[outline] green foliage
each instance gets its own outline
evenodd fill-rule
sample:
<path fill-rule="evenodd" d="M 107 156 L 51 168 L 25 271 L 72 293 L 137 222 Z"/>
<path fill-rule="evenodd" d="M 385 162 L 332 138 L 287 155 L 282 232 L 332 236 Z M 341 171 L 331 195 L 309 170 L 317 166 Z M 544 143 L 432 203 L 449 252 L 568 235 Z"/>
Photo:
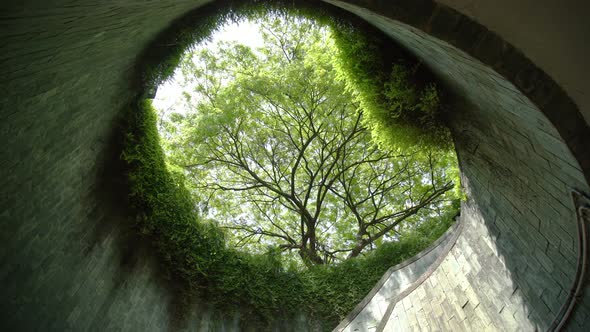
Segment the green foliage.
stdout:
<path fill-rule="evenodd" d="M 157 134 L 155 113 L 149 101 L 141 99 L 129 110 L 125 147 L 122 157 L 127 163 L 131 202 L 137 213 L 136 222 L 138 230 L 152 240 L 170 272 L 180 277 L 187 285 L 186 293 L 199 293 L 208 302 L 240 309 L 246 315 L 251 314 L 262 321 L 270 321 L 278 315 L 293 315 L 303 311 L 311 317 L 326 323 L 325 328 L 330 330 L 365 296 L 388 268 L 416 254 L 441 235 L 452 220 L 450 215 L 443 224 L 438 221 L 423 223 L 418 232 L 408 233 L 398 241 L 384 244 L 366 255 L 334 265 L 313 267 L 305 270 L 283 266 L 275 250 L 261 255 L 253 255 L 230 249 L 226 246 L 223 232 L 198 215 L 198 203 L 193 200 L 181 172 L 168 166 Z M 358 99 L 368 115 L 367 122 L 384 145 L 397 144 L 407 138 L 401 146 L 443 141 L 440 137 L 424 139 L 413 133 L 424 132 L 417 127 L 428 123 L 427 132 L 437 132 L 440 109 L 440 94 L 431 83 L 417 84 L 415 91 L 399 90 L 413 98 L 408 108 L 399 108 L 391 115 L 387 105 L 404 104 L 402 96 L 392 91 L 400 88 L 391 75 L 382 73 L 397 67 L 374 55 L 381 54 L 380 45 L 353 28 L 346 15 L 314 1 L 296 1 L 300 9 L 291 9 L 292 1 L 280 1 L 217 1 L 206 8 L 199 8 L 199 13 L 180 20 L 154 42 L 153 53 L 143 59 L 142 65 L 145 70 L 144 82 L 147 88 L 155 86 L 170 78 L 185 51 L 195 43 L 203 40 L 222 23 L 242 17 L 254 17 L 285 8 L 289 13 L 314 18 L 332 27 L 340 53 L 341 64 L 340 69 L 351 89 L 359 91 Z M 398 120 L 415 119 L 405 112 L 417 112 L 419 121 L 404 130 Z M 403 65 L 409 76 L 415 72 L 415 68 Z"/>
<path fill-rule="evenodd" d="M 354 92 L 366 113 L 365 120 L 368 126 L 372 129 L 375 139 L 385 146 L 398 149 L 419 146 L 426 146 L 447 149 L 451 147 L 449 133 L 443 122 L 445 109 L 441 93 L 426 69 L 410 57 L 399 50 L 392 51 L 387 45 L 392 43 L 382 33 L 362 23 L 332 6 L 311 0 L 285 0 L 263 1 L 218 0 L 197 10 L 194 14 L 181 19 L 155 41 L 151 49 L 152 54 L 144 58 L 142 66 L 145 70 L 144 85 L 153 88 L 170 78 L 180 62 L 183 54 L 197 43 L 206 40 L 221 24 L 245 18 L 256 18 L 273 13 L 286 13 L 313 19 L 330 28 L 338 48 L 339 68 L 341 76 L 345 79 L 350 90 Z"/>
<path fill-rule="evenodd" d="M 386 57 L 388 53 L 379 43 L 383 42 L 370 37 L 362 32 L 350 27 L 346 29 L 332 29 L 339 52 L 337 66 L 341 76 L 347 83 L 347 88 L 353 92 L 365 113 L 365 122 L 372 130 L 374 137 L 382 146 L 399 150 L 417 147 L 433 147 L 447 150 L 451 147 L 450 134 L 443 121 L 444 109 L 440 91 L 419 63 L 410 66 L 408 59 L 401 54 L 389 55 L 394 61 Z"/>
<path fill-rule="evenodd" d="M 130 199 L 134 207 L 141 212 L 137 219 L 138 226 L 142 234 L 150 235 L 159 240 L 155 242 L 166 260 L 177 266 L 182 265 L 182 274 L 198 277 L 199 271 L 207 271 L 220 260 L 219 254 L 224 246 L 223 233 L 211 224 L 198 222 L 190 194 L 185 188 L 181 177 L 172 175 L 167 170 L 156 127 L 156 117 L 149 101 L 142 101 L 137 106 L 137 110 L 128 115 L 128 124 L 129 130 L 126 136 L 125 148 L 122 157 L 127 162 L 129 169 Z M 184 259 L 188 256 L 194 258 L 189 261 Z M 177 260 L 183 260 L 184 264 L 179 264 Z"/>
<path fill-rule="evenodd" d="M 453 186 L 448 172 L 457 162 L 448 153 L 421 148 L 414 152 L 394 153 L 378 148 L 371 139 L 371 132 L 362 124 L 363 114 L 342 80 L 337 79 L 334 64 L 337 51 L 328 29 L 311 20 L 298 17 L 273 15 L 256 21 L 261 33 L 261 46 L 253 49 L 238 42 L 221 42 L 210 44 L 187 53 L 180 65 L 182 74 L 175 78 L 186 92 L 182 114 L 163 112 L 160 126 L 169 163 L 183 166 L 194 195 L 199 196 L 203 213 L 228 230 L 228 242 L 251 251 L 263 251 L 270 244 L 281 248 L 285 258 L 302 260 L 304 264 L 323 264 L 354 257 L 380 243 L 396 229 L 406 224 L 429 218 L 449 208 L 450 190 Z M 392 79 L 405 89 L 403 99 L 419 99 L 405 77 Z"/>
<path fill-rule="evenodd" d="M 278 315 L 293 315 L 303 311 L 312 317 L 325 323 L 326 329 L 332 328 L 341 319 L 365 296 L 388 268 L 418 253 L 441 235 L 452 221 L 452 215 L 442 221 L 435 220 L 422 224 L 416 232 L 408 232 L 396 242 L 385 243 L 365 256 L 334 265 L 316 266 L 303 271 L 282 266 L 276 252 L 259 255 L 252 255 L 229 249 L 225 246 L 223 233 L 215 227 L 201 219 L 195 212 L 195 204 L 179 176 L 173 176 L 166 166 L 156 129 L 156 116 L 150 102 L 144 100 L 132 108 L 128 116 L 128 130 L 123 158 L 127 161 L 132 204 L 138 212 L 137 227 L 154 242 L 162 258 L 173 273 L 181 277 L 188 285 L 187 293 L 198 291 L 204 292 L 208 301 L 250 312 L 264 322 Z"/>

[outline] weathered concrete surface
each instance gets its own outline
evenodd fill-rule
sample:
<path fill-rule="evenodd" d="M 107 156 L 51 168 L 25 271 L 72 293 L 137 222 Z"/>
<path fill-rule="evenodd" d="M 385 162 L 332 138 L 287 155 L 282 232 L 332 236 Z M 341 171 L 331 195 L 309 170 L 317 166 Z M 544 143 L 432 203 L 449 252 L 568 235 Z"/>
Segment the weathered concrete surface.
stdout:
<path fill-rule="evenodd" d="M 156 263 L 133 243 L 124 224 L 126 212 L 117 195 L 117 183 L 111 183 L 119 174 L 113 164 L 118 152 L 109 139 L 116 130 L 117 113 L 133 98 L 132 69 L 139 54 L 154 37 L 174 19 L 205 2 L 195 0 L 127 1 L 119 0 L 42 1 L 26 0 L 0 3 L 0 76 L 1 162 L 0 231 L 1 331 L 47 330 L 167 330 L 174 326 L 174 290 L 158 280 Z M 417 31 L 367 11 L 358 12 L 412 50 L 436 71 L 458 98 L 452 120 L 466 186 L 472 199 L 469 204 L 473 229 L 489 242 L 489 250 L 477 245 L 477 240 L 462 239 L 464 246 L 455 248 L 452 256 L 474 272 L 452 273 L 473 283 L 482 275 L 502 274 L 478 285 L 477 300 L 484 304 L 487 285 L 488 297 L 499 297 L 522 328 L 547 327 L 571 280 L 575 263 L 575 223 L 568 191 L 574 187 L 588 191 L 585 179 L 589 178 L 587 161 L 581 159 L 588 142 L 581 138 L 573 157 L 569 151 L 582 124 L 571 116 L 571 105 L 563 105 L 563 120 L 559 116 L 562 108 L 548 100 L 542 111 L 551 108 L 555 112 L 550 122 L 514 85 L 489 69 L 490 63 L 483 64 L 428 35 L 436 32 Z M 471 3 L 448 0 L 448 4 L 501 35 L 557 81 L 588 117 L 588 75 L 585 2 L 548 0 L 537 1 L 475 0 Z M 195 308 L 189 330 L 220 330 L 241 328 L 241 319 L 203 306 Z M 588 298 L 577 312 L 571 330 L 588 326 Z M 377 6 L 386 14 L 400 1 L 349 1 L 364 7 Z M 507 288 L 517 285 L 517 300 L 507 303 Z M 500 270 L 479 260 L 483 256 L 502 263 Z M 430 1 L 413 1 L 417 11 Z M 460 317 L 459 313 L 444 314 L 443 318 Z M 446 27 L 457 22 L 437 22 Z M 494 54 L 494 48 L 478 55 Z"/>

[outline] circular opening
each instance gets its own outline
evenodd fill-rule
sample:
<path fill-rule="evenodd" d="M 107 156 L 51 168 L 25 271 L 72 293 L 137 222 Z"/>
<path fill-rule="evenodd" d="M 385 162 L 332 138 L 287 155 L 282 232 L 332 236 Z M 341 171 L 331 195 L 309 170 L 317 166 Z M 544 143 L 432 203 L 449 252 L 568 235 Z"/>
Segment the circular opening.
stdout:
<path fill-rule="evenodd" d="M 457 210 L 458 194 L 452 182 L 457 176 L 456 160 L 444 122 L 444 106 L 439 89 L 426 69 L 402 50 L 395 48 L 378 32 L 331 7 L 302 8 L 245 6 L 229 10 L 212 7 L 200 25 L 190 22 L 170 53 L 147 71 L 148 82 L 153 86 L 170 78 L 178 64 L 185 81 L 196 80 L 197 98 L 191 90 L 184 94 L 189 109 L 198 106 L 199 112 L 191 114 L 173 113 L 156 118 L 151 99 L 138 102 L 138 110 L 130 115 L 133 134 L 129 135 L 125 155 L 129 162 L 133 203 L 143 212 L 140 229 L 151 235 L 172 268 L 194 289 L 203 289 L 208 300 L 225 305 L 240 304 L 240 310 L 253 313 L 263 321 L 272 320 L 278 314 L 294 315 L 302 313 L 333 327 L 367 294 L 388 268 L 418 253 L 445 232 Z M 245 46 L 226 45 L 216 50 L 194 50 L 183 58 L 182 53 L 196 41 L 203 40 L 222 23 L 248 17 L 268 26 L 267 42 L 275 39 L 277 48 L 257 51 Z M 220 183 L 218 177 L 234 173 L 237 160 L 243 164 L 238 176 L 251 175 L 242 185 L 258 191 L 226 204 L 233 194 L 245 192 L 244 187 L 219 195 L 216 191 L 237 180 L 229 176 Z M 274 187 L 272 172 L 283 173 L 272 165 L 284 163 L 283 169 L 297 172 L 276 176 L 288 179 Z M 226 244 L 227 238 L 234 246 L 253 238 L 250 249 L 258 255 L 238 250 Z M 256 207 L 262 196 L 276 211 L 275 216 L 265 215 L 266 209 Z M 257 243 L 263 233 L 278 233 L 281 241 Z M 231 155 L 223 170 L 202 167 Z M 276 37 L 276 33 L 312 39 L 300 43 Z M 256 158 L 244 155 L 246 150 L 266 158 L 266 174 Z M 296 106 L 297 114 L 290 118 L 284 102 Z M 289 180 L 293 178 L 319 178 L 301 185 Z M 192 140 L 183 141 L 168 135 L 179 131 Z M 282 143 L 276 134 L 294 129 L 302 135 L 282 135 Z M 199 167 L 192 167 L 192 156 L 203 154 Z M 309 138 L 313 138 L 306 148 L 314 154 L 298 154 Z M 317 113 L 308 112 L 310 99 L 315 99 Z M 164 129 L 164 138 L 158 137 L 156 122 Z M 187 76 L 189 70 L 201 73 L 199 79 Z M 381 164 L 367 163 L 368 158 L 383 159 Z M 218 220 L 222 217 L 239 222 L 232 225 Z M 170 154 L 167 160 L 160 146 L 162 142 Z M 323 105 L 336 105 L 330 115 Z M 257 213 L 257 218 L 243 219 L 247 213 Z M 247 127 L 244 136 L 236 136 L 237 130 Z M 290 139 L 304 143 L 287 147 Z M 202 195 L 207 186 L 217 189 Z M 234 72 L 218 71 L 233 66 Z M 312 193 L 305 203 L 307 190 Z M 287 224 L 294 232 L 286 232 Z M 366 203 L 362 210 L 359 201 Z"/>
<path fill-rule="evenodd" d="M 453 151 L 429 146 L 405 146 L 389 141 L 378 143 L 372 137 L 380 134 L 364 115 L 363 98 L 356 87 L 346 62 L 338 61 L 349 54 L 338 51 L 337 40 L 344 47 L 345 36 L 332 34 L 332 28 L 303 17 L 272 14 L 255 20 L 247 20 L 225 26 L 206 44 L 198 45 L 183 55 L 180 65 L 172 79 L 159 89 L 153 104 L 159 111 L 159 128 L 169 167 L 181 172 L 197 203 L 199 215 L 224 229 L 230 246 L 257 253 L 278 250 L 285 261 L 295 266 L 335 263 L 362 255 L 385 242 L 399 241 L 401 236 L 411 237 L 420 228 L 425 238 L 446 228 L 458 211 L 457 199 L 453 184 L 458 169 Z M 397 86 L 386 85 L 401 113 L 410 111 L 402 108 L 425 102 L 439 103 L 437 89 L 432 85 L 420 95 L 417 84 L 409 80 L 416 69 L 398 65 L 398 71 L 390 74 Z"/>

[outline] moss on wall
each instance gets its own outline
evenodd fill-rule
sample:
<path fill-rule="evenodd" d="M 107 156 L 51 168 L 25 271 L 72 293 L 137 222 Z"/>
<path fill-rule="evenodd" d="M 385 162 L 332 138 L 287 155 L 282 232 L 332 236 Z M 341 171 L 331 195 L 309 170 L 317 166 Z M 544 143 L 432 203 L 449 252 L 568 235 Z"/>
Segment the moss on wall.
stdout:
<path fill-rule="evenodd" d="M 367 255 L 332 266 L 318 266 L 302 271 L 282 266 L 277 253 L 271 252 L 264 255 L 253 255 L 226 248 L 223 233 L 213 225 L 200 220 L 194 209 L 194 204 L 180 177 L 175 177 L 167 170 L 156 127 L 156 116 L 149 100 L 143 100 L 130 108 L 123 158 L 128 164 L 131 203 L 137 211 L 137 229 L 152 240 L 158 250 L 163 261 L 173 274 L 178 275 L 185 281 L 184 293 L 187 297 L 198 294 L 210 303 L 246 314 L 265 324 L 277 317 L 294 317 L 302 312 L 313 321 L 322 323 L 327 330 L 336 325 L 369 291 L 388 268 L 416 254 L 438 238 L 450 225 L 453 216 L 423 224 L 417 232 L 403 238 L 397 242 L 386 243 Z"/>

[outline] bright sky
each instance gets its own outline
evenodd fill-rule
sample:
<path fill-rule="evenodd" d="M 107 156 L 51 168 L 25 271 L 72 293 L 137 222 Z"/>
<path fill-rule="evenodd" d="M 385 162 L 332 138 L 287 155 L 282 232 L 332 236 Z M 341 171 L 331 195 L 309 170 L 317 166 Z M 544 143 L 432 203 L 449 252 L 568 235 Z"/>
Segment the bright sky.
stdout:
<path fill-rule="evenodd" d="M 234 23 L 226 25 L 220 28 L 219 31 L 214 33 L 210 42 L 201 43 L 196 47 L 203 48 L 210 47 L 216 43 L 223 41 L 236 41 L 252 48 L 262 47 L 262 36 L 259 31 L 259 25 L 250 21 L 244 21 L 239 23 Z M 182 79 L 182 74 L 178 68 L 172 78 L 167 82 L 159 86 L 155 97 L 152 104 L 158 109 L 166 111 L 174 106 L 174 112 L 184 113 L 185 111 L 179 102 L 181 99 L 183 90 L 179 83 Z"/>

